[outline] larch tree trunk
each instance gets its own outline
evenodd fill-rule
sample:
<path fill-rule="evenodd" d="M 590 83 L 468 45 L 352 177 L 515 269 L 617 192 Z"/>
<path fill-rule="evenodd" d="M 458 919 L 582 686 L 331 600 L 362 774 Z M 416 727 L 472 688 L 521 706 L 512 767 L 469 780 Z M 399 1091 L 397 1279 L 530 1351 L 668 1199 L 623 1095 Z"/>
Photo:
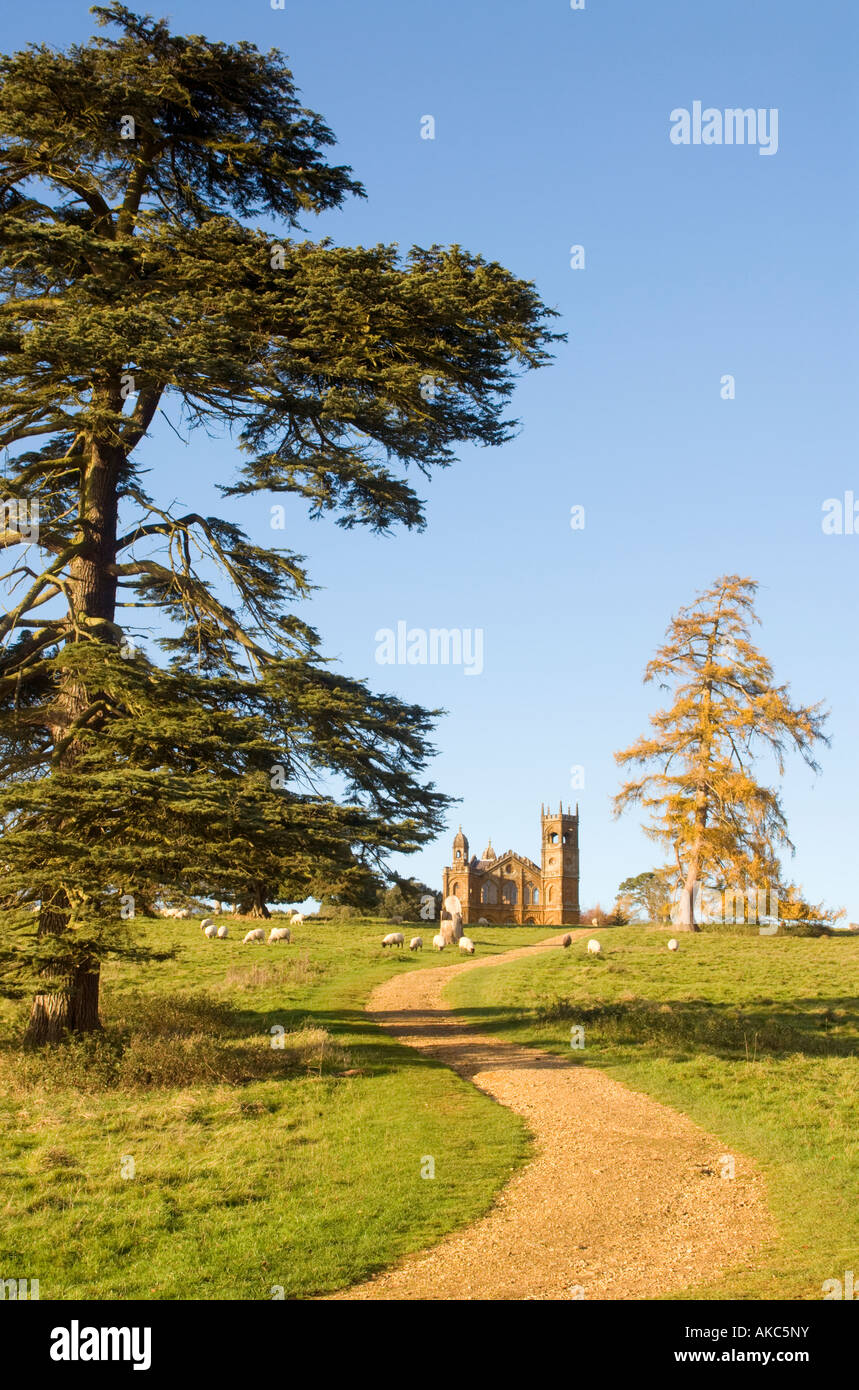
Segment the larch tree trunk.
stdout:
<path fill-rule="evenodd" d="M 679 930 L 694 932 L 701 930 L 699 924 L 695 922 L 695 902 L 701 864 L 701 858 L 709 810 L 707 796 L 703 786 L 710 755 L 711 744 L 709 718 L 712 699 L 712 683 L 708 681 L 705 685 L 705 695 L 703 703 L 703 716 L 706 722 L 707 733 L 699 755 L 699 774 L 700 778 L 695 815 L 696 827 L 696 838 L 691 850 L 688 867 L 684 883 L 684 897 L 682 907 L 682 919 L 678 926 Z M 718 635 L 718 624 L 708 643 L 708 654 L 711 660 Z"/>
<path fill-rule="evenodd" d="M 681 908 L 681 920 L 675 924 L 678 930 L 685 931 L 698 931 L 699 927 L 694 918 L 695 898 L 695 892 L 697 885 L 697 867 L 692 867 L 687 874 L 684 884 L 683 897 Z"/>

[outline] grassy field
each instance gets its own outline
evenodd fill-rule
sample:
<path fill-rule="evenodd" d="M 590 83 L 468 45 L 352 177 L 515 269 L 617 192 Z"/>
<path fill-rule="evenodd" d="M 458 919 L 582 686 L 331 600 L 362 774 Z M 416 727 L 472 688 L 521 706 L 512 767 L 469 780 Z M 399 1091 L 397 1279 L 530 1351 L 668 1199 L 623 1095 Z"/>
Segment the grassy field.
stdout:
<path fill-rule="evenodd" d="M 151 944 L 179 946 L 176 959 L 155 965 L 107 967 L 103 990 L 104 1035 L 95 1041 L 24 1053 L 18 1044 L 23 1011 L 7 1005 L 0 1015 L 0 1171 L 2 1175 L 0 1278 L 39 1278 L 41 1298 L 254 1299 L 308 1297 L 350 1284 L 480 1215 L 529 1148 L 521 1121 L 459 1078 L 370 1025 L 361 1009 L 372 986 L 393 973 L 455 963 L 459 953 L 382 951 L 379 944 L 386 926 L 370 921 L 299 926 L 291 946 L 241 946 L 242 923 L 228 942 L 207 942 L 194 922 L 135 922 Z M 536 928 L 482 928 L 473 933 L 481 956 L 538 940 L 552 933 Z M 434 1159 L 435 1179 L 420 1176 L 427 1155 Z"/>
<path fill-rule="evenodd" d="M 855 936 L 807 939 L 724 933 L 681 935 L 677 954 L 666 951 L 670 930 L 629 927 L 594 930 L 603 947 L 603 957 L 589 958 L 582 938 L 569 949 L 461 975 L 447 986 L 447 999 L 484 1031 L 566 1055 L 572 1064 L 596 1066 L 623 1082 L 682 1111 L 720 1139 L 725 1148 L 753 1156 L 765 1174 L 780 1239 L 754 1264 L 715 1284 L 690 1291 L 687 1297 L 820 1299 L 822 1282 L 859 1268 L 859 1066 L 859 939 Z M 584 1049 L 571 1050 L 571 1027 L 584 1027 Z"/>

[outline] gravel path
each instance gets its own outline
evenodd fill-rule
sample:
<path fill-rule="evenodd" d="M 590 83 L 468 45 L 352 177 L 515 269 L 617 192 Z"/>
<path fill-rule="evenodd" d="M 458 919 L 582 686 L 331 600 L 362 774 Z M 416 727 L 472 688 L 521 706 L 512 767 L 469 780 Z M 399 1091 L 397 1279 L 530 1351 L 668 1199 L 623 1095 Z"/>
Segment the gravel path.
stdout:
<path fill-rule="evenodd" d="M 526 1120 L 536 1142 L 536 1156 L 510 1179 L 486 1217 L 370 1280 L 333 1295 L 335 1299 L 423 1300 L 428 1299 L 646 1299 L 694 1287 L 737 1265 L 753 1262 L 756 1251 L 774 1234 L 763 1181 L 749 1160 L 736 1153 L 734 1180 L 719 1176 L 725 1145 L 679 1113 L 616 1082 L 603 1073 L 556 1056 L 469 1032 L 442 1001 L 443 986 L 461 971 L 494 967 L 542 949 L 559 949 L 559 938 L 451 967 L 398 974 L 375 989 L 367 1007 L 372 1017 L 407 1045 L 430 1053 Z"/>

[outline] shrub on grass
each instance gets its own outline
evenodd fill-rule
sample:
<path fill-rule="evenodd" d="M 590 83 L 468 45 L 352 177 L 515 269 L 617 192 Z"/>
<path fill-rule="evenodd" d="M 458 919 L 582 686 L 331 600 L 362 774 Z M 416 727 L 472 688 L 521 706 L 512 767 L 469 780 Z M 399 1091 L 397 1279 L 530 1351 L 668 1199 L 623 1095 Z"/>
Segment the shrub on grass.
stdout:
<path fill-rule="evenodd" d="M 7 1084 L 12 1091 L 62 1087 L 92 1092 L 108 1089 L 129 1090 L 216 1085 L 239 1086 L 262 1080 L 341 1071 L 350 1065 L 349 1053 L 324 1029 L 309 1023 L 273 1038 L 269 1032 L 252 1032 L 227 1005 L 202 992 L 191 996 L 128 994 L 113 1000 L 113 1015 L 100 1033 L 70 1037 L 48 1048 L 28 1049 L 17 1039 L 0 1048 L 0 1084 Z"/>

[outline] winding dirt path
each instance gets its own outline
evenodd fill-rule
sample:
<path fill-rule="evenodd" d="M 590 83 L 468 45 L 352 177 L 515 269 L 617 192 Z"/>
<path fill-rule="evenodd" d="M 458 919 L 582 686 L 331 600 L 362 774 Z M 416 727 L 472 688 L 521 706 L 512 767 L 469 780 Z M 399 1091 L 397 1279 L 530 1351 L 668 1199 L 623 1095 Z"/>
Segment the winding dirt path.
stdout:
<path fill-rule="evenodd" d="M 566 1059 L 468 1031 L 442 1001 L 443 987 L 459 972 L 493 967 L 545 949 L 559 949 L 560 938 L 439 969 L 405 972 L 376 987 L 367 1006 L 372 1018 L 405 1043 L 437 1058 L 501 1103 L 524 1117 L 536 1141 L 536 1156 L 514 1175 L 485 1217 L 368 1281 L 332 1295 L 334 1299 L 424 1300 L 429 1299 L 646 1299 L 691 1288 L 751 1259 L 774 1232 L 762 1179 L 748 1159 L 734 1153 L 735 1179 L 720 1177 L 725 1145 L 678 1113 L 588 1067 L 570 1064 Z"/>

